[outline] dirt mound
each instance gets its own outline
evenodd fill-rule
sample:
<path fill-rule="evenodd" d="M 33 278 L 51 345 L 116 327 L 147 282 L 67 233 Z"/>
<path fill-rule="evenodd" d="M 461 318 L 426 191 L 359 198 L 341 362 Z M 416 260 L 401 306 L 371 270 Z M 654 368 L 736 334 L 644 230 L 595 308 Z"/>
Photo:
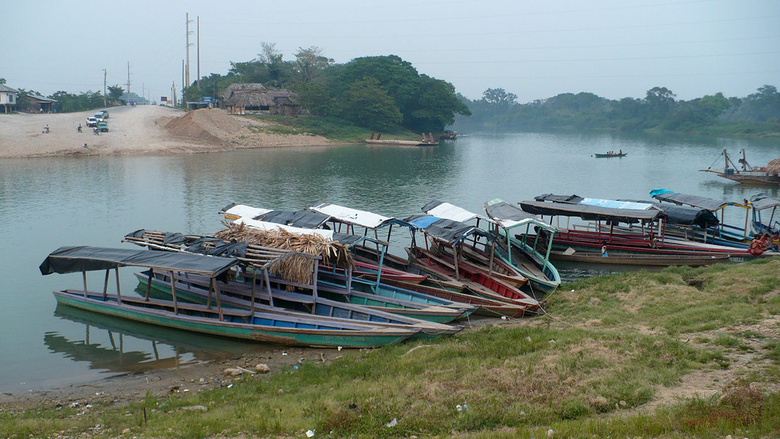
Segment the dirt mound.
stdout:
<path fill-rule="evenodd" d="M 235 136 L 248 134 L 249 131 L 241 120 L 227 114 L 224 110 L 216 109 L 202 109 L 191 111 L 180 117 L 172 119 L 165 124 L 166 130 L 173 136 L 180 139 L 186 139 L 193 142 L 230 146 L 232 140 Z"/>

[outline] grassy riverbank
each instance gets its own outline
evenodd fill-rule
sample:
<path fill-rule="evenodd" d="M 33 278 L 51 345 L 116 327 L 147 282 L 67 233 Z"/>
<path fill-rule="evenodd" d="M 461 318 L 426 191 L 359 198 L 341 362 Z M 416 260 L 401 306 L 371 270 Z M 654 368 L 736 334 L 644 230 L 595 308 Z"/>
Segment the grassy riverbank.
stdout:
<path fill-rule="evenodd" d="M 264 115 L 247 116 L 263 122 L 264 126 L 255 126 L 251 129 L 270 134 L 304 134 L 324 136 L 334 143 L 360 143 L 371 137 L 372 131 L 366 128 L 355 126 L 342 119 L 330 117 L 309 117 L 303 116 L 295 117 Z M 382 132 L 383 139 L 419 140 L 420 134 L 398 128 L 390 132 Z"/>
<path fill-rule="evenodd" d="M 306 363 L 269 376 L 247 375 L 233 384 L 194 395 L 159 398 L 151 396 L 128 406 L 46 407 L 34 411 L 0 411 L 0 437 L 56 436 L 133 437 L 305 437 L 306 430 L 313 430 L 316 437 L 417 437 L 458 435 L 472 437 L 771 437 L 780 429 L 780 260 L 740 264 L 718 265 L 702 269 L 674 268 L 656 273 L 635 273 L 594 278 L 565 285 L 551 296 L 546 314 L 533 318 L 495 321 L 440 340 L 404 344 L 347 356 L 329 364 Z"/>

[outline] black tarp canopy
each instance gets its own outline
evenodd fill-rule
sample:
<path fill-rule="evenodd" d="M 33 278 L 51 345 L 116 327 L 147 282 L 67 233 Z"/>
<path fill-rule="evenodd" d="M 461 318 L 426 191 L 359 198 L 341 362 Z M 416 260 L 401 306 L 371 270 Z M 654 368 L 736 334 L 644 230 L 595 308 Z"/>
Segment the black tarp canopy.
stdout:
<path fill-rule="evenodd" d="M 535 201 L 541 201 L 539 202 L 547 201 L 551 202 L 564 203 L 577 204 L 581 202 L 584 198 L 577 195 L 562 195 L 548 194 L 544 194 L 534 197 Z"/>
<path fill-rule="evenodd" d="M 466 237 L 472 235 L 477 235 L 487 237 L 491 237 L 486 232 L 476 227 L 460 222 L 436 217 L 428 215 L 414 215 L 403 220 L 427 234 L 439 240 L 444 241 L 452 245 Z"/>
<path fill-rule="evenodd" d="M 615 222 L 620 222 L 631 223 L 653 221 L 659 217 L 665 215 L 662 211 L 654 209 L 621 209 L 590 205 L 578 204 L 571 204 L 564 202 L 554 202 L 554 203 L 535 201 L 523 201 L 519 203 L 523 211 L 533 214 L 539 215 L 562 216 L 579 217 L 584 220 L 603 220 Z"/>
<path fill-rule="evenodd" d="M 144 267 L 159 270 L 185 272 L 207 275 L 213 277 L 223 272 L 238 263 L 237 259 L 178 252 L 166 252 L 150 250 L 141 250 L 80 246 L 73 247 L 61 247 L 50 254 L 41 264 L 39 268 L 43 275 L 55 273 L 69 273 L 87 271 L 103 270 L 128 266 Z"/>
<path fill-rule="evenodd" d="M 725 207 L 734 205 L 735 206 L 745 207 L 743 204 L 716 200 L 711 198 L 694 195 L 684 194 L 672 192 L 662 192 L 659 190 L 651 192 L 653 198 L 658 199 L 656 200 L 682 205 L 686 205 L 705 209 L 714 212 Z"/>
<path fill-rule="evenodd" d="M 321 228 L 330 217 L 321 213 L 309 210 L 285 211 L 287 210 L 275 210 L 273 211 L 259 215 L 253 218 L 255 220 L 302 228 L 310 228 L 312 229 Z"/>
<path fill-rule="evenodd" d="M 714 226 L 720 223 L 714 212 L 708 209 L 678 205 L 674 204 L 652 203 L 656 208 L 662 210 L 666 215 L 666 221 L 668 224 L 683 225 L 695 225 L 705 228 L 709 226 Z"/>

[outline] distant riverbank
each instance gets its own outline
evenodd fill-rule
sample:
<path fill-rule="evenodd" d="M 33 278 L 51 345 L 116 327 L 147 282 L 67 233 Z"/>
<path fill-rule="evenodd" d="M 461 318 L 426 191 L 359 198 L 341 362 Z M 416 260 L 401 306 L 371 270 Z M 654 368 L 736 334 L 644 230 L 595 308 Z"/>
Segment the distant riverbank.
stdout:
<path fill-rule="evenodd" d="M 264 123 L 255 119 L 230 115 L 222 109 L 204 109 L 185 113 L 179 110 L 161 106 L 109 107 L 110 116 L 108 120 L 109 132 L 94 136 L 91 128 L 86 128 L 86 119 L 95 112 L 32 114 L 0 114 L 0 158 L 43 157 L 49 156 L 90 155 L 169 154 L 220 151 L 248 148 L 268 148 L 318 146 L 331 144 L 325 137 L 299 134 L 280 134 L 263 132 Z M 84 131 L 79 133 L 76 128 L 81 123 Z M 48 133 L 43 132 L 46 126 L 50 127 Z"/>

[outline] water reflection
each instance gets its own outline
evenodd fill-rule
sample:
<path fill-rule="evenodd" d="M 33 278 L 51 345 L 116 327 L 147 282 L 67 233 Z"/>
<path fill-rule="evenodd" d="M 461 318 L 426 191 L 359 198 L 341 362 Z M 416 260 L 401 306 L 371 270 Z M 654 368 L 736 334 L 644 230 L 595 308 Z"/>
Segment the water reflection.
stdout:
<path fill-rule="evenodd" d="M 49 331 L 44 334 L 44 343 L 50 352 L 62 354 L 69 360 L 86 363 L 89 368 L 113 375 L 126 374 L 137 374 L 160 369 L 174 368 L 231 357 L 241 353 L 263 351 L 271 352 L 273 348 L 269 347 L 265 349 L 249 343 L 243 343 L 231 340 L 134 322 L 90 312 L 67 306 L 57 306 L 53 315 L 62 320 L 83 325 L 83 336 L 76 337 L 56 331 Z"/>

